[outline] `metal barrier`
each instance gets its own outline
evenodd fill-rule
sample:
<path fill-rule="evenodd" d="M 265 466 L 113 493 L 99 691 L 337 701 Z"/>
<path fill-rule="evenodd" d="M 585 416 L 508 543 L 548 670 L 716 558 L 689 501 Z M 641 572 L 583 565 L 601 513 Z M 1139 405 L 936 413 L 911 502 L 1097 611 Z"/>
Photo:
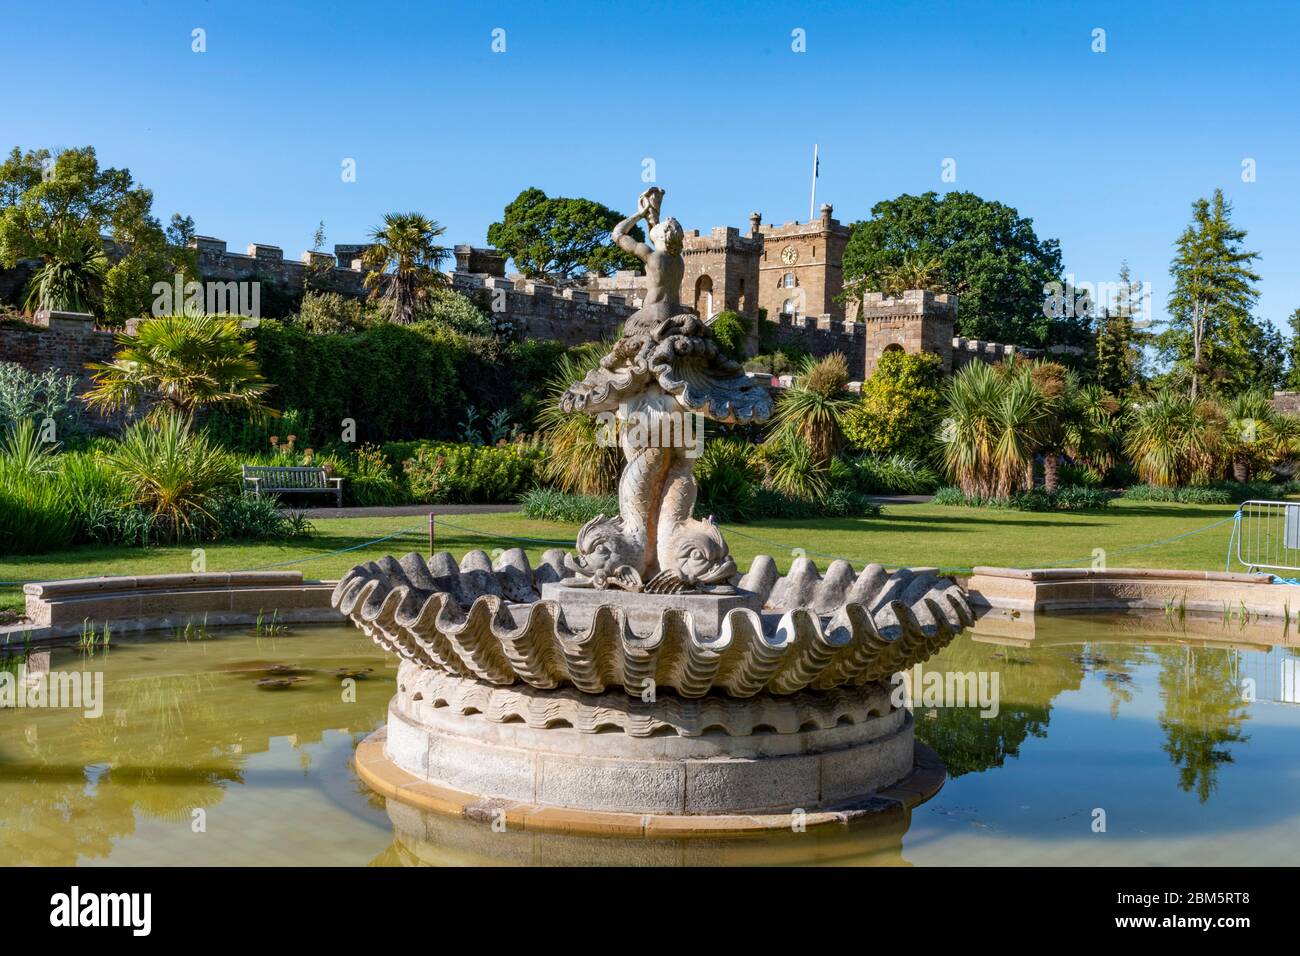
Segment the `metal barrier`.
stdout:
<path fill-rule="evenodd" d="M 1300 502 L 1249 500 L 1241 504 L 1237 515 L 1236 548 L 1237 560 L 1252 571 L 1263 569 L 1290 571 L 1300 571 Z"/>

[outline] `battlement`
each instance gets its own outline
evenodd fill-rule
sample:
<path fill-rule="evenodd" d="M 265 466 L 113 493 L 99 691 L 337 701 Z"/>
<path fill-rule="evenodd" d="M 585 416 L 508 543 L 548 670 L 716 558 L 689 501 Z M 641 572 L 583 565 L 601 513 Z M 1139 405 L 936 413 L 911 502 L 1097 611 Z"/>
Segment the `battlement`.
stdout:
<path fill-rule="evenodd" d="M 613 337 L 619 326 L 641 306 L 643 298 L 612 291 L 598 291 L 594 294 L 591 288 L 563 288 L 518 276 L 497 276 L 456 271 L 450 275 L 453 289 L 479 302 L 480 306 L 514 323 L 522 337 L 532 339 L 555 339 L 569 346 Z"/>
<path fill-rule="evenodd" d="M 293 290 L 302 288 L 309 274 L 316 285 L 345 295 L 360 296 L 365 295 L 364 272 L 359 258 L 370 245 L 366 244 L 336 244 L 334 254 L 313 250 L 304 251 L 298 260 L 287 259 L 281 246 L 250 242 L 244 253 L 230 252 L 226 240 L 207 236 L 194 236 L 189 246 L 197 252 L 199 273 L 205 280 L 222 281 L 273 281 Z"/>
<path fill-rule="evenodd" d="M 865 292 L 857 303 L 856 314 L 867 320 L 893 317 L 932 314 L 949 314 L 955 318 L 957 307 L 957 295 L 933 292 L 929 290 L 907 290 L 900 296 L 888 296 L 879 292 Z"/>

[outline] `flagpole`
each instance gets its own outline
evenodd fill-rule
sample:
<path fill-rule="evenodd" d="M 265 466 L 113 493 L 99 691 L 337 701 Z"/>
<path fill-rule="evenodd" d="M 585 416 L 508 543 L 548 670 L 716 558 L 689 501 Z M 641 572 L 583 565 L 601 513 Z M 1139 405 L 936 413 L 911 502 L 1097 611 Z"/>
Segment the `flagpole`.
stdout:
<path fill-rule="evenodd" d="M 815 207 L 815 197 L 818 172 L 818 144 L 814 144 L 814 149 L 810 205 L 809 222 L 814 221 Z"/>

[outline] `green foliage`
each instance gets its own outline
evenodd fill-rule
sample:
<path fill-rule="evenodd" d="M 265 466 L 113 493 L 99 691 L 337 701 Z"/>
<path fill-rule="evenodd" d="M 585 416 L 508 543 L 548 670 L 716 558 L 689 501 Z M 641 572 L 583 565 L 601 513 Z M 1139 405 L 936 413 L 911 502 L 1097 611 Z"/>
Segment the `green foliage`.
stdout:
<path fill-rule="evenodd" d="M 291 319 L 292 323 L 313 334 L 321 335 L 360 331 L 383 320 L 374 307 L 354 297 L 344 295 L 334 292 L 309 290 L 304 292 L 298 311 Z"/>
<path fill-rule="evenodd" d="M 62 233 L 55 244 L 46 251 L 44 260 L 30 279 L 24 308 L 32 314 L 42 308 L 61 311 L 91 313 L 97 311 L 103 296 L 107 261 L 100 236 L 88 234 L 77 228 L 69 228 Z"/>
<path fill-rule="evenodd" d="M 541 476 L 564 492 L 588 495 L 610 494 L 615 488 L 622 465 L 620 450 L 599 427 L 595 419 L 586 414 L 565 412 L 560 406 L 561 397 L 569 386 L 581 380 L 612 347 L 612 342 L 590 344 L 573 350 L 557 363 L 556 372 L 547 385 L 545 401 L 537 418 L 546 453 Z"/>
<path fill-rule="evenodd" d="M 290 540 L 309 537 L 314 533 L 314 528 L 301 512 L 284 511 L 274 496 L 256 497 L 224 492 L 213 499 L 210 506 L 212 536 L 223 539 L 252 540 Z"/>
<path fill-rule="evenodd" d="M 882 514 L 882 507 L 849 487 L 841 485 L 830 488 L 821 499 L 815 500 L 789 495 L 768 487 L 759 488 L 756 493 L 753 520 L 770 519 L 801 520 L 832 518 L 873 517 Z"/>
<path fill-rule="evenodd" d="M 911 354 L 900 351 L 886 351 L 881 356 L 875 371 L 863 384 L 861 396 L 844 417 L 844 432 L 850 444 L 859 450 L 882 455 L 897 454 L 919 459 L 927 458 L 933 450 L 933 435 L 940 417 L 942 372 L 940 356 L 930 353 Z"/>
<path fill-rule="evenodd" d="M 470 299 L 458 292 L 447 289 L 433 290 L 416 311 L 416 320 L 430 322 L 466 336 L 490 336 L 494 333 L 491 319 Z"/>
<path fill-rule="evenodd" d="M 921 495 L 933 493 L 939 486 L 940 480 L 936 472 L 927 465 L 916 459 L 897 454 L 887 455 L 864 455 L 850 460 L 853 480 L 858 491 L 870 495 Z"/>
<path fill-rule="evenodd" d="M 193 231 L 193 221 L 173 215 L 171 227 L 165 231 L 152 212 L 152 192 L 134 183 L 128 169 L 100 168 L 93 147 L 68 149 L 53 155 L 49 150 L 22 151 L 15 147 L 0 167 L 0 264 L 10 268 L 20 259 L 40 259 L 42 264 L 29 286 L 28 307 L 39 305 L 92 312 L 111 324 L 142 314 L 152 282 L 178 272 L 193 275 L 194 254 L 183 247 Z M 110 270 L 100 236 L 107 232 L 128 254 Z"/>
<path fill-rule="evenodd" d="M 712 515 L 720 522 L 742 522 L 751 519 L 755 513 L 756 495 L 762 478 L 762 470 L 753 446 L 739 439 L 713 439 L 706 442 L 703 452 L 695 461 L 694 471 L 697 487 L 696 513 L 703 516 Z"/>
<path fill-rule="evenodd" d="M 1142 484 L 1129 487 L 1122 496 L 1130 501 L 1171 502 L 1194 504 L 1233 504 L 1235 499 L 1232 493 L 1222 488 L 1212 487 L 1163 486 Z"/>
<path fill-rule="evenodd" d="M 1144 483 L 1163 486 L 1206 484 L 1213 479 L 1224 450 L 1227 418 L 1217 404 L 1205 399 L 1194 399 L 1167 388 L 1151 399 L 1135 404 L 1130 413 L 1125 439 L 1125 450 Z"/>
<path fill-rule="evenodd" d="M 201 538 L 217 526 L 212 510 L 213 501 L 220 493 L 236 489 L 239 471 L 233 457 L 223 449 L 212 444 L 203 433 L 192 431 L 187 420 L 176 414 L 165 414 L 150 422 L 137 422 L 124 432 L 120 442 L 104 456 L 109 466 L 122 476 L 129 490 L 131 504 L 153 514 L 161 538 L 172 540 Z"/>
<path fill-rule="evenodd" d="M 1080 333 L 1080 321 L 1070 317 L 1051 319 L 1044 312 L 1044 287 L 1062 276 L 1062 262 L 1058 240 L 1039 240 L 1030 221 L 1013 208 L 966 192 L 949 192 L 941 198 L 934 191 L 918 195 L 904 195 L 874 205 L 871 219 L 855 223 L 842 260 L 848 298 L 866 291 L 883 291 L 896 285 L 901 272 L 926 273 L 926 286 L 959 294 L 958 333 L 971 338 L 1038 346 L 1071 342 Z"/>
<path fill-rule="evenodd" d="M 745 360 L 746 344 L 751 331 L 751 323 L 745 316 L 732 310 L 724 310 L 716 315 L 710 323 L 710 330 L 723 353 L 733 360 L 742 362 Z"/>
<path fill-rule="evenodd" d="M 515 501 L 534 484 L 542 456 L 541 448 L 534 445 L 517 443 L 494 446 L 482 446 L 458 444 L 426 444 L 419 447 L 414 456 L 403 463 L 403 473 L 412 497 L 417 501 L 428 503 L 494 503 Z"/>
<path fill-rule="evenodd" d="M 508 343 L 493 339 L 467 337 L 425 322 L 402 326 L 386 322 L 356 333 L 317 336 L 293 324 L 264 320 L 254 332 L 261 371 L 272 386 L 271 399 L 280 409 L 294 409 L 303 425 L 294 432 L 306 444 L 319 448 L 341 439 L 345 419 L 355 424 L 357 442 L 377 442 L 421 438 L 450 439 L 457 435 L 466 405 L 488 410 L 508 409 L 511 420 L 527 429 L 537 412 L 545 385 L 564 353 L 564 347 L 554 342 Z"/>
<path fill-rule="evenodd" d="M 825 469 L 843 444 L 843 419 L 854 403 L 846 389 L 848 374 L 847 364 L 843 355 L 836 353 L 821 359 L 806 358 L 792 385 L 779 393 L 776 400 L 768 446 L 785 446 L 787 459 L 791 460 L 806 453 L 818 468 Z M 795 445 L 804 446 L 801 451 Z"/>
<path fill-rule="evenodd" d="M 449 254 L 447 248 L 436 242 L 446 231 L 438 222 L 418 213 L 386 213 L 383 224 L 371 232 L 372 244 L 361 257 L 367 271 L 365 283 L 389 320 L 401 324 L 414 321 L 421 307 L 427 304 L 433 295 L 446 286 L 447 280 L 439 267 Z"/>
<path fill-rule="evenodd" d="M 30 372 L 16 363 L 0 362 L 0 429 L 5 429 L 27 419 L 43 424 L 47 419 L 54 422 L 57 435 L 62 440 L 78 431 L 81 423 L 80 407 L 75 398 L 77 383 L 75 376 L 58 374 L 53 368 L 40 373 Z"/>
<path fill-rule="evenodd" d="M 566 493 L 553 488 L 534 488 L 525 493 L 520 500 L 522 513 L 529 519 L 563 523 L 584 524 L 600 515 L 614 515 L 620 511 L 616 495 L 599 495 L 591 496 Z"/>
<path fill-rule="evenodd" d="M 1260 276 L 1250 267 L 1259 254 L 1244 248 L 1246 232 L 1231 223 L 1232 207 L 1218 188 L 1210 199 L 1200 198 L 1193 203 L 1193 219 L 1176 242 L 1176 254 L 1169 271 L 1175 283 L 1168 301 L 1169 322 L 1155 339 L 1161 360 L 1172 365 L 1176 380 L 1190 382 L 1190 395 L 1196 397 L 1202 380 L 1212 382 L 1216 390 L 1231 396 L 1253 387 L 1272 388 L 1280 381 L 1284 351 L 1279 332 L 1250 315 L 1259 294 L 1255 286 Z"/>
<path fill-rule="evenodd" d="M 640 260 L 611 243 L 610 232 L 624 216 L 595 201 L 579 198 L 549 197 L 541 190 L 533 187 L 524 190 L 505 208 L 502 221 L 490 224 L 487 235 L 488 243 L 509 255 L 522 275 L 563 285 L 570 284 L 586 273 L 606 276 L 619 269 L 641 268 Z M 638 241 L 644 241 L 644 233 L 635 225 L 628 233 Z"/>
<path fill-rule="evenodd" d="M 1126 260 L 1121 265 L 1117 292 L 1113 302 L 1103 304 L 1096 323 L 1096 362 L 1095 377 L 1097 384 L 1113 395 L 1121 395 L 1145 382 L 1143 348 L 1151 336 L 1135 327 L 1134 319 L 1143 309 L 1141 283 L 1133 280 Z"/>
<path fill-rule="evenodd" d="M 187 415 L 211 406 L 236 405 L 255 418 L 269 411 L 262 401 L 270 386 L 258 370 L 254 342 L 246 340 L 238 318 L 206 315 L 167 315 L 142 322 L 134 336 L 119 335 L 120 348 L 112 363 L 89 363 L 95 385 L 86 396 L 87 405 L 108 411 L 136 408 L 147 402 L 157 402 L 156 407 Z"/>
<path fill-rule="evenodd" d="M 965 493 L 957 486 L 945 486 L 935 493 L 933 503 L 938 505 L 989 508 L 1033 512 L 1058 511 L 1093 511 L 1106 509 L 1110 503 L 1110 496 L 1102 489 L 1072 486 L 1065 486 L 1052 493 L 1040 488 L 1018 490 L 1004 497 L 996 497 Z"/>
<path fill-rule="evenodd" d="M 349 455 L 327 459 L 328 463 L 333 465 L 336 475 L 343 478 L 343 491 L 345 502 L 360 507 L 387 506 L 408 502 L 409 497 L 399 476 L 395 474 L 390 462 L 383 450 L 371 445 L 360 445 Z"/>

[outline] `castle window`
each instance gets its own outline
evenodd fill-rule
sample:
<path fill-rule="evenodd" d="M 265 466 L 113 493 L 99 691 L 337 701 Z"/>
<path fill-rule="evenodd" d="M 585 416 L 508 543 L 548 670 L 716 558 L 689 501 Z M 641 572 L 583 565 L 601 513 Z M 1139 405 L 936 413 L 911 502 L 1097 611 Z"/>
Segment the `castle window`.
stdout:
<path fill-rule="evenodd" d="M 792 297 L 787 299 L 783 302 L 781 310 L 782 314 L 793 316 L 798 316 L 798 304 L 797 299 Z"/>
<path fill-rule="evenodd" d="M 795 275 L 792 273 L 786 273 L 782 278 L 781 286 L 785 288 L 794 288 L 796 285 Z"/>

